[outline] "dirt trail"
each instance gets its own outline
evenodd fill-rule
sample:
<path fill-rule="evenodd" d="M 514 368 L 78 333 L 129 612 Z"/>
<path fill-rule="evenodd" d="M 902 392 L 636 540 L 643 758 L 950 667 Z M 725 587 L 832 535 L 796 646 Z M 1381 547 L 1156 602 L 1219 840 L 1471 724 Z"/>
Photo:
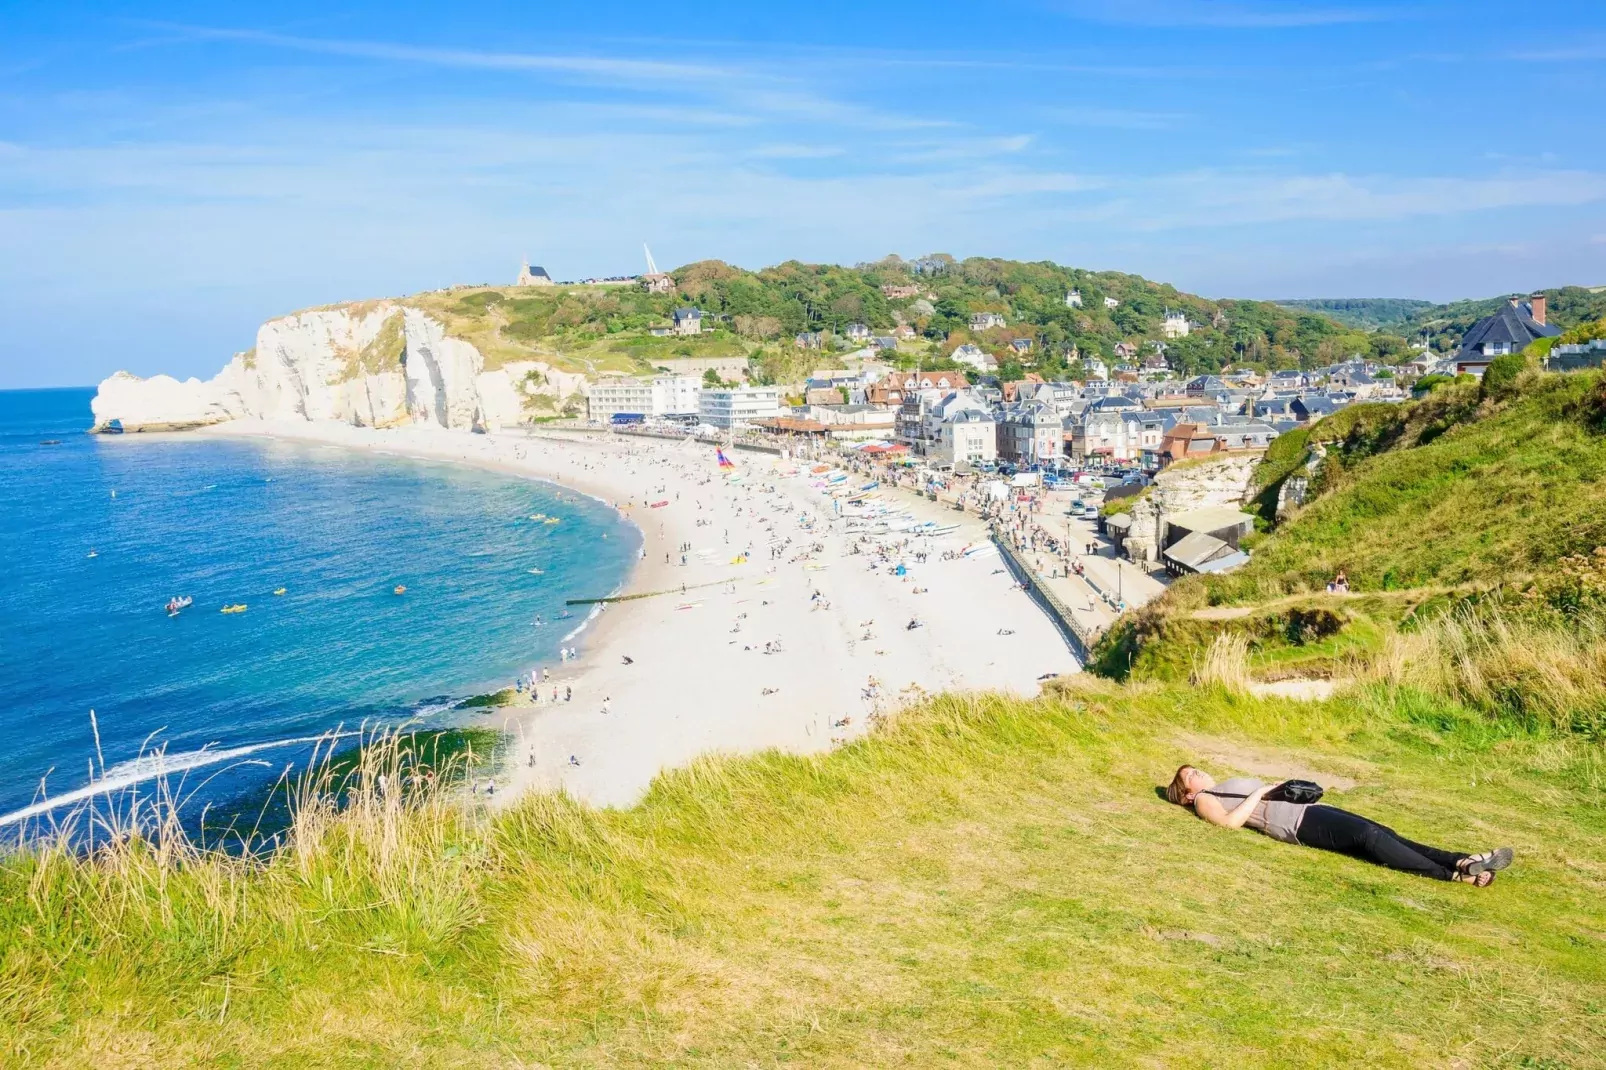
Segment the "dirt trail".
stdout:
<path fill-rule="evenodd" d="M 1198 764 L 1220 780 L 1233 773 L 1249 773 L 1265 779 L 1305 779 L 1314 781 L 1330 789 L 1341 791 L 1353 788 L 1372 772 L 1371 764 L 1352 759 L 1322 758 L 1324 768 L 1318 769 L 1306 764 L 1308 758 L 1295 752 L 1254 747 L 1220 737 L 1184 732 L 1176 736 L 1177 741 L 1188 753 L 1190 762 Z M 1335 768 L 1344 768 L 1350 775 L 1339 773 Z"/>
<path fill-rule="evenodd" d="M 1393 600 L 1407 602 L 1420 602 L 1442 595 L 1473 593 L 1488 589 L 1484 585 L 1465 584 L 1461 585 L 1423 587 L 1383 591 L 1352 591 L 1339 592 L 1317 591 L 1298 593 L 1256 604 L 1228 606 L 1212 606 L 1192 611 L 1189 615 L 1190 619 L 1205 621 L 1222 621 L 1240 619 L 1265 611 L 1297 604 L 1325 599 L 1343 601 L 1365 598 Z"/>

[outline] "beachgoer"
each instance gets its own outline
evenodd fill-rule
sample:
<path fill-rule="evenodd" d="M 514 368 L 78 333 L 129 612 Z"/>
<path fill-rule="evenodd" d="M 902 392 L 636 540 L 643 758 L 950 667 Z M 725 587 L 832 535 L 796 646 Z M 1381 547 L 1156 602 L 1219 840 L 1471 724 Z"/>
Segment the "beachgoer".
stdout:
<path fill-rule="evenodd" d="M 1513 849 L 1504 847 L 1471 855 L 1430 847 L 1403 838 L 1387 826 L 1330 805 L 1269 800 L 1264 797 L 1279 786 L 1248 777 L 1235 777 L 1217 784 L 1210 775 L 1191 765 L 1182 765 L 1166 789 L 1166 798 L 1177 805 L 1191 806 L 1199 817 L 1230 830 L 1247 827 L 1281 841 L 1349 855 L 1403 872 L 1486 887 L 1513 859 Z"/>

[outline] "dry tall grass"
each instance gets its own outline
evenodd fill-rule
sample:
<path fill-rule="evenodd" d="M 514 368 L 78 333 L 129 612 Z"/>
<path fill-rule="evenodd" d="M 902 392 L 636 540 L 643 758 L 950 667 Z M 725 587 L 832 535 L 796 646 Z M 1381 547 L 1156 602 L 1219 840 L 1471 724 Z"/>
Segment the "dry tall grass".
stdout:
<path fill-rule="evenodd" d="M 1229 630 L 1217 635 L 1201 660 L 1196 658 L 1191 675 L 1191 682 L 1196 686 L 1218 686 L 1232 692 L 1248 692 L 1252 678 L 1249 666 L 1249 638 L 1242 633 Z"/>
<path fill-rule="evenodd" d="M 1606 622 L 1593 615 L 1579 616 L 1559 625 L 1496 603 L 1467 606 L 1422 622 L 1413 631 L 1391 633 L 1380 650 L 1357 662 L 1355 674 L 1360 681 L 1417 688 L 1497 716 L 1514 717 L 1528 725 L 1597 735 L 1606 730 Z"/>
<path fill-rule="evenodd" d="M 144 941 L 184 939 L 226 959 L 241 948 L 293 937 L 311 916 L 361 903 L 365 918 L 384 917 L 383 928 L 401 943 L 438 941 L 461 929 L 475 917 L 474 883 L 463 879 L 463 867 L 485 854 L 488 837 L 480 810 L 461 804 L 461 788 L 474 754 L 436 754 L 433 738 L 397 730 L 365 731 L 355 752 L 336 758 L 333 736 L 320 747 L 304 773 L 276 789 L 288 793 L 289 826 L 268 838 L 246 830 L 237 836 L 243 850 L 233 852 L 196 843 L 180 818 L 184 795 L 159 779 L 156 790 L 141 798 L 128 791 L 87 803 L 23 842 L 12 862 L 27 869 L 27 900 L 36 923 L 47 928 L 65 918 L 91 926 L 71 941 L 126 952 Z"/>

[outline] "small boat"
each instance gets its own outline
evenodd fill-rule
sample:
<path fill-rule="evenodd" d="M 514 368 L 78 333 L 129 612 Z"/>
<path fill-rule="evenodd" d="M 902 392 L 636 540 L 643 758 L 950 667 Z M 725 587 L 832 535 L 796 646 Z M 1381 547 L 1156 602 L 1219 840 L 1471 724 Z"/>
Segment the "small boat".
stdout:
<path fill-rule="evenodd" d="M 170 598 L 169 602 L 165 605 L 166 612 L 171 616 L 176 616 L 182 610 L 189 607 L 193 604 L 193 598 L 188 596 Z"/>
<path fill-rule="evenodd" d="M 95 558 L 99 556 L 97 550 L 91 549 L 86 556 L 89 558 Z"/>
<path fill-rule="evenodd" d="M 284 596 L 287 592 L 287 588 L 281 587 L 274 590 L 273 593 L 276 596 Z"/>
<path fill-rule="evenodd" d="M 56 439 L 46 439 L 40 441 L 38 445 L 45 446 L 54 446 L 62 444 L 62 440 Z"/>
<path fill-rule="evenodd" d="M 220 611 L 225 614 L 236 614 L 245 612 L 248 608 L 247 604 L 241 603 L 226 605 Z"/>
<path fill-rule="evenodd" d="M 552 517 L 544 519 L 544 523 L 548 525 L 555 525 L 561 523 L 560 518 Z"/>
<path fill-rule="evenodd" d="M 546 515 L 543 513 L 537 513 L 535 514 L 530 514 L 528 517 L 529 520 L 538 522 L 546 520 Z"/>
<path fill-rule="evenodd" d="M 527 573 L 534 575 L 544 575 L 544 570 L 537 568 L 531 568 L 527 569 Z"/>
<path fill-rule="evenodd" d="M 407 589 L 405 585 L 398 585 L 393 588 L 393 594 L 397 595 L 401 595 L 405 594 Z"/>

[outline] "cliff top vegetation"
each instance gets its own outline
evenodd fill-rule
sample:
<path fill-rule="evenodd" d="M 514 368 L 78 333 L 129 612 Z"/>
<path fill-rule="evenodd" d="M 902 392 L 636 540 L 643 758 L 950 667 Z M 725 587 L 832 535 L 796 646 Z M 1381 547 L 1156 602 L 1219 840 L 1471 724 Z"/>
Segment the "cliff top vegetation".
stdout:
<path fill-rule="evenodd" d="M 476 345 L 492 367 L 518 360 L 542 360 L 571 371 L 644 373 L 678 357 L 748 357 L 759 381 L 792 381 L 830 359 L 830 342 L 858 323 L 883 336 L 904 324 L 915 331 L 889 358 L 907 365 L 941 366 L 957 346 L 973 343 L 997 355 L 1007 378 L 1032 370 L 1050 378 L 1075 371 L 1073 356 L 1115 361 L 1118 342 L 1142 348 L 1161 341 L 1173 366 L 1185 374 L 1216 371 L 1234 363 L 1273 368 L 1321 366 L 1357 353 L 1392 361 L 1408 354 L 1403 339 L 1343 327 L 1325 315 L 1289 310 L 1268 302 L 1205 299 L 1135 275 L 994 259 L 934 256 L 911 262 L 894 257 L 852 267 L 788 262 L 754 272 L 712 260 L 674 270 L 675 293 L 651 295 L 634 286 L 479 287 L 430 292 L 402 299 L 442 321 L 450 333 Z M 667 325 L 675 308 L 688 306 L 704 310 L 703 334 L 687 337 L 653 337 L 650 329 Z M 1192 325 L 1188 337 L 1167 339 L 1161 327 L 1167 313 L 1182 313 Z M 818 331 L 827 337 L 826 352 L 795 349 L 794 335 Z M 971 316 L 989 311 L 1003 316 L 1004 325 L 972 330 Z M 1033 341 L 1030 353 L 1016 354 L 1009 344 L 1020 337 Z M 1081 297 L 1079 308 L 1066 302 L 1073 291 Z"/>
<path fill-rule="evenodd" d="M 1455 1065 L 1602 1066 L 1606 988 L 1606 827 L 1598 804 L 1606 767 L 1585 743 L 1489 720 L 1438 694 L 1375 685 L 1317 705 L 1254 699 L 1226 687 L 1123 686 L 1084 679 L 1032 700 L 937 698 L 831 755 L 710 760 L 660 778 L 642 804 L 624 810 L 592 811 L 558 796 L 535 796 L 491 813 L 435 791 L 402 795 L 359 782 L 344 811 L 305 809 L 289 845 L 264 858 L 196 857 L 130 842 L 78 860 L 57 852 L 12 857 L 0 865 L 0 1049 L 10 1065 L 482 1066 L 1212 1065 L 1265 1059 L 1290 1067 Z M 1340 790 L 1334 798 L 1430 841 L 1513 841 L 1520 864 L 1484 893 L 1205 825 L 1158 797 L 1156 787 L 1185 759 L 1219 772 L 1310 775 Z"/>

